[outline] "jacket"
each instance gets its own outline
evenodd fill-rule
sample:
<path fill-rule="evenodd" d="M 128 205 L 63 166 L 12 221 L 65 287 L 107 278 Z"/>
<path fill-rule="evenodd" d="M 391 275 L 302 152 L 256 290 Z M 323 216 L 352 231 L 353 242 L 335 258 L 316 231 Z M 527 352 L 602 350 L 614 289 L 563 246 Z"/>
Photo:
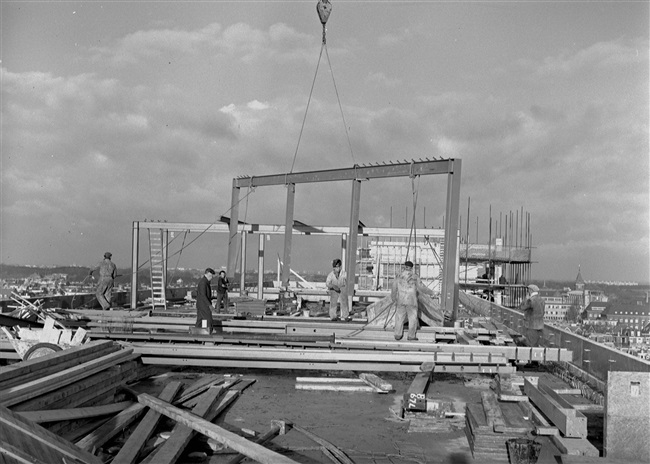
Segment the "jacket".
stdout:
<path fill-rule="evenodd" d="M 398 305 L 417 306 L 418 304 L 418 292 L 433 295 L 433 292 L 421 283 L 420 277 L 411 270 L 404 270 L 393 282 L 391 293 L 392 300 Z"/>
<path fill-rule="evenodd" d="M 524 302 L 520 309 L 524 311 L 524 328 L 528 329 L 539 330 L 543 329 L 544 323 L 545 302 L 539 294 L 535 294 Z"/>
<path fill-rule="evenodd" d="M 212 310 L 212 292 L 210 283 L 204 275 L 198 282 L 197 290 L 196 305 L 198 311 L 208 311 L 208 312 Z"/>
<path fill-rule="evenodd" d="M 331 271 L 328 276 L 326 280 L 326 286 L 328 290 L 332 290 L 340 293 L 341 289 L 346 286 L 346 276 L 344 271 L 341 271 L 338 277 L 336 275 L 334 271 Z"/>

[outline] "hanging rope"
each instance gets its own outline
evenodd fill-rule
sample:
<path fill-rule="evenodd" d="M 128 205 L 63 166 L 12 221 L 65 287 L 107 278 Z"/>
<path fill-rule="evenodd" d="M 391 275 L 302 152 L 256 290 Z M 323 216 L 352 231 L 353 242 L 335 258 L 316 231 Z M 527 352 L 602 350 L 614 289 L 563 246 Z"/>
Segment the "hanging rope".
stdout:
<path fill-rule="evenodd" d="M 414 246 L 414 261 L 416 257 L 415 254 L 415 247 L 417 242 L 416 229 L 416 212 L 417 204 L 419 189 L 419 175 L 418 178 L 418 185 L 416 188 L 415 181 L 415 176 L 411 176 L 411 181 L 413 204 L 413 214 L 411 224 L 411 228 L 409 234 L 409 239 L 407 245 L 407 249 L 406 260 L 408 260 L 410 251 L 411 238 L 413 238 Z"/>
<path fill-rule="evenodd" d="M 301 139 L 303 132 L 306 119 L 316 80 L 321 59 L 323 50 L 325 47 L 325 42 L 323 41 L 320 52 L 316 69 L 312 83 L 308 100 L 304 115 L 300 132 L 297 145 L 295 151 L 291 167 L 290 173 L 294 172 L 293 171 L 297 155 Z"/>
<path fill-rule="evenodd" d="M 340 111 L 342 117 L 342 121 L 344 126 L 344 130 L 346 135 L 349 148 L 352 160 L 354 165 L 356 166 L 356 161 L 353 152 L 348 130 L 347 123 L 346 123 L 342 107 L 335 79 L 328 52 L 326 45 L 325 49 L 329 67 L 330 67 L 330 71 Z"/>
<path fill-rule="evenodd" d="M 317 64 L 316 69 L 312 83 L 309 96 L 302 123 L 297 145 L 295 150 L 290 172 L 293 172 L 301 139 L 303 132 L 308 111 L 313 94 L 314 87 L 320 64 L 323 52 L 325 50 L 329 68 L 332 79 L 337 100 L 352 160 L 354 166 L 357 164 L 353 152 L 348 129 L 345 119 L 339 94 L 335 79 L 333 70 L 326 43 L 326 24 L 332 9 L 331 1 L 327 0 L 319 0 L 317 7 L 317 12 L 321 21 L 323 30 L 322 37 L 322 42 Z"/>

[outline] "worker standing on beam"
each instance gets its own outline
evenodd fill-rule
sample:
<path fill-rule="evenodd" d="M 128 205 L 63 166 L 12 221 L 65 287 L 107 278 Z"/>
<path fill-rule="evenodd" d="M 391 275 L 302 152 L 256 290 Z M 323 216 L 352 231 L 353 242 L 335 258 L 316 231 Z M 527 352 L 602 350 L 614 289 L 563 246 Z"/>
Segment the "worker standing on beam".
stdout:
<path fill-rule="evenodd" d="M 410 261 L 406 261 L 402 273 L 394 280 L 391 293 L 392 300 L 396 306 L 394 337 L 397 340 L 401 340 L 403 336 L 404 326 L 405 320 L 408 319 L 408 330 L 407 339 L 415 341 L 418 340 L 416 336 L 418 325 L 418 292 L 420 292 L 434 296 L 434 292 L 422 284 L 420 278 L 414 271 L 414 264 Z"/>
<path fill-rule="evenodd" d="M 94 278 L 93 274 L 96 269 L 99 274 L 99 279 L 96 291 L 96 297 L 102 308 L 102 310 L 110 310 L 111 308 L 112 291 L 114 287 L 114 280 L 117 275 L 117 266 L 111 261 L 112 253 L 110 252 L 104 252 L 104 258 L 97 268 L 90 271 L 90 275 Z"/>
<path fill-rule="evenodd" d="M 206 268 L 204 275 L 199 281 L 197 287 L 196 308 L 197 306 L 197 318 L 195 326 L 199 328 L 207 329 L 210 334 L 212 331 L 213 322 L 212 313 L 213 309 L 212 302 L 212 292 L 210 282 L 216 273 L 212 268 Z"/>
<path fill-rule="evenodd" d="M 340 300 L 341 312 L 341 319 L 348 322 L 352 320 L 352 318 L 349 314 L 348 302 L 344 292 L 342 292 L 346 285 L 346 276 L 345 272 L 341 270 L 342 266 L 342 263 L 341 259 L 334 259 L 332 264 L 333 269 L 329 274 L 326 280 L 326 286 L 329 291 L 330 297 L 330 303 L 329 316 L 332 321 L 338 321 L 337 310 L 337 304 Z"/>

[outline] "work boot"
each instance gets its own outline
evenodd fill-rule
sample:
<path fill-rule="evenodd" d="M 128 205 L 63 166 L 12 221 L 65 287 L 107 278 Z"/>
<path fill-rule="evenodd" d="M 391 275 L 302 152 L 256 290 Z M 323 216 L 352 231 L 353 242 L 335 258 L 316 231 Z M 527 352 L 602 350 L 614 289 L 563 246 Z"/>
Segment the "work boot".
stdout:
<path fill-rule="evenodd" d="M 339 320 L 339 318 L 337 317 L 335 317 L 330 319 L 332 320 L 330 321 L 335 322 Z"/>
<path fill-rule="evenodd" d="M 396 341 L 398 341 L 402 339 L 404 337 L 400 335 L 401 336 L 395 335 L 394 337 Z"/>
<path fill-rule="evenodd" d="M 407 337 L 407 340 L 410 341 L 417 341 L 420 340 L 416 337 Z"/>

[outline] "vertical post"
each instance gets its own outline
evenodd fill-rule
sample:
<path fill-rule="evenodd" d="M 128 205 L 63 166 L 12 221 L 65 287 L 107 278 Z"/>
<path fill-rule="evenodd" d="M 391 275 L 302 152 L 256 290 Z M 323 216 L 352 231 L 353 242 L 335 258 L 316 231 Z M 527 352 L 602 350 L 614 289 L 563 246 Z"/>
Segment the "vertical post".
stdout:
<path fill-rule="evenodd" d="M 227 269 L 226 271 L 228 276 L 234 277 L 236 269 L 237 251 L 237 240 L 238 222 L 239 198 L 240 188 L 235 186 L 235 179 L 233 179 L 233 184 L 231 196 L 230 222 L 229 227 L 228 254 Z"/>
<path fill-rule="evenodd" d="M 294 218 L 295 188 L 295 183 L 287 184 L 287 194 L 286 207 L 285 226 L 284 249 L 282 273 L 282 286 L 286 290 L 289 285 L 291 258 L 292 233 Z"/>
<path fill-rule="evenodd" d="M 259 234 L 258 259 L 258 289 L 257 296 L 259 300 L 263 299 L 263 293 L 264 271 L 264 250 L 266 234 Z"/>
<path fill-rule="evenodd" d="M 139 221 L 134 221 L 132 227 L 132 264 L 131 287 L 130 309 L 137 309 L 138 276 L 139 258 Z"/>
<path fill-rule="evenodd" d="M 360 200 L 361 181 L 356 179 L 352 181 L 350 218 L 348 244 L 346 255 L 346 266 L 347 284 L 345 290 L 345 295 L 340 296 L 348 299 L 348 306 L 351 311 L 352 307 L 352 299 L 354 295 L 354 291 L 356 272 L 356 260 L 358 236 Z"/>
<path fill-rule="evenodd" d="M 245 286 L 246 261 L 246 232 L 242 230 L 241 235 L 241 251 L 240 274 L 240 296 L 246 295 Z"/>
<path fill-rule="evenodd" d="M 347 259 L 346 255 L 347 245 L 347 234 L 342 234 L 341 239 L 341 251 L 342 269 L 347 269 Z"/>
<path fill-rule="evenodd" d="M 459 206 L 461 171 L 461 159 L 450 160 L 453 164 L 451 169 L 447 176 L 447 193 L 445 234 L 444 275 L 442 286 L 442 302 L 443 311 L 447 314 L 451 314 L 452 321 L 453 323 L 457 318 L 458 286 L 458 234 Z"/>

